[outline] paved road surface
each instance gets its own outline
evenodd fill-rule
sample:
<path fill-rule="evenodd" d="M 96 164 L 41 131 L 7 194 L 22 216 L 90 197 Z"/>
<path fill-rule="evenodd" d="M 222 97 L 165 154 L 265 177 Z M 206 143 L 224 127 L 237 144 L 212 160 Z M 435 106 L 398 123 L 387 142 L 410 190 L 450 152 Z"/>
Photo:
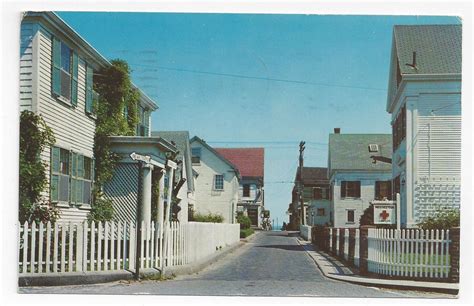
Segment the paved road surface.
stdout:
<path fill-rule="evenodd" d="M 255 238 L 224 258 L 197 274 L 176 277 L 172 280 L 164 281 L 119 282 L 95 285 L 52 287 L 38 287 L 22 288 L 19 292 L 28 293 L 121 294 L 197 295 L 212 295 L 217 296 L 228 295 L 241 296 L 245 295 L 254 296 L 312 296 L 335 297 L 450 297 L 449 295 L 429 294 L 421 292 L 386 290 L 351 284 L 327 279 L 320 272 L 314 262 L 298 243 L 296 237 L 286 232 L 260 232 Z"/>

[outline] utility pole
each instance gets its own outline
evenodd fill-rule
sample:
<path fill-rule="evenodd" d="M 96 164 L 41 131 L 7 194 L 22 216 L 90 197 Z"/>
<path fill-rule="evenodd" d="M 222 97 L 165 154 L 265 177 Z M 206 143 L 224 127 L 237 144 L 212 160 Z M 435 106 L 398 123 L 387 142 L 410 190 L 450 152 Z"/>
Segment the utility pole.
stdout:
<path fill-rule="evenodd" d="M 303 166 L 304 158 L 303 154 L 305 149 L 305 141 L 301 141 L 299 145 L 299 189 L 300 209 L 301 209 L 300 216 L 300 224 L 305 225 L 306 223 L 304 211 L 304 194 L 303 173 Z"/>

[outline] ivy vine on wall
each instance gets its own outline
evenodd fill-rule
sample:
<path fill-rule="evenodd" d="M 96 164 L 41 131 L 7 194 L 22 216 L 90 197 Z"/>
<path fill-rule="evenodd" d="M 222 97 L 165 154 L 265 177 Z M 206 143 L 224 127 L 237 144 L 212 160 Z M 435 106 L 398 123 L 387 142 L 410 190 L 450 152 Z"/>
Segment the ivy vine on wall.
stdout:
<path fill-rule="evenodd" d="M 54 134 L 52 130 L 45 122 L 41 116 L 37 115 L 30 111 L 26 110 L 21 112 L 20 117 L 20 138 L 19 171 L 19 221 L 22 223 L 26 221 L 30 223 L 34 221 L 39 222 L 55 221 L 59 215 L 59 211 L 48 203 L 41 199 L 41 193 L 47 186 L 46 166 L 41 160 L 40 155 L 46 146 L 50 146 L 54 144 L 55 140 Z"/>
<path fill-rule="evenodd" d="M 112 65 L 103 68 L 95 72 L 94 77 L 94 89 L 99 95 L 99 104 L 95 106 L 97 119 L 94 143 L 95 168 L 95 180 L 94 197 L 95 201 L 89 216 L 89 220 L 102 221 L 107 221 L 112 219 L 113 215 L 113 207 L 110 201 L 103 198 L 101 192 L 103 185 L 112 178 L 115 166 L 118 160 L 118 156 L 111 151 L 109 136 L 120 136 L 127 135 L 131 136 L 136 134 L 136 126 L 139 120 L 138 115 L 139 92 L 132 84 L 130 77 L 130 68 L 126 61 L 118 59 L 110 61 Z"/>

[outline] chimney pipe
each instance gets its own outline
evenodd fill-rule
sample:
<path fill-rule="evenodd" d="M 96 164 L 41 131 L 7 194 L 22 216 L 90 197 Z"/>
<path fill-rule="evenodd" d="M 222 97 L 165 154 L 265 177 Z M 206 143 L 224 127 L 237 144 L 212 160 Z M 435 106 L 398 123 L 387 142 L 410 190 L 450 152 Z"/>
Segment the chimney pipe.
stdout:
<path fill-rule="evenodd" d="M 334 128 L 334 133 L 336 134 L 340 134 L 340 130 L 342 129 L 339 128 Z"/>

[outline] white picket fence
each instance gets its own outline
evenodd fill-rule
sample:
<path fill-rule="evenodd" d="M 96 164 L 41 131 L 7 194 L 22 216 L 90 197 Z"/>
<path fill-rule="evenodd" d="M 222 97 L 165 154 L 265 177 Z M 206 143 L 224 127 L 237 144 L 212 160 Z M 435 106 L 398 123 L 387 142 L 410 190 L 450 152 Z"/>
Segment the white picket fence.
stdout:
<path fill-rule="evenodd" d="M 450 267 L 449 244 L 450 246 L 449 230 L 424 230 L 408 229 L 404 230 L 384 229 L 369 229 L 368 234 L 368 271 L 385 275 L 398 276 L 432 278 L 447 278 L 449 273 Z"/>
<path fill-rule="evenodd" d="M 339 254 L 340 244 L 340 239 L 341 234 L 344 238 L 344 255 L 343 253 L 344 260 L 349 261 L 349 229 L 339 228 L 329 228 L 329 249 L 332 250 L 333 240 L 332 241 L 334 234 L 336 237 L 336 254 Z M 360 230 L 355 228 L 355 237 L 354 256 L 353 260 L 355 266 L 359 267 L 360 247 Z"/>
<path fill-rule="evenodd" d="M 19 226 L 19 274 L 26 274 L 69 272 L 91 272 L 96 271 L 135 270 L 136 243 L 137 233 L 135 224 L 131 223 L 111 222 L 86 222 L 80 223 L 38 223 L 25 223 Z M 154 268 L 184 265 L 201 259 L 227 246 L 239 241 L 239 224 L 225 224 L 190 222 L 183 223 L 171 222 L 168 227 L 164 226 L 163 235 L 160 235 L 158 223 L 153 222 L 141 225 L 140 262 L 140 268 Z"/>

